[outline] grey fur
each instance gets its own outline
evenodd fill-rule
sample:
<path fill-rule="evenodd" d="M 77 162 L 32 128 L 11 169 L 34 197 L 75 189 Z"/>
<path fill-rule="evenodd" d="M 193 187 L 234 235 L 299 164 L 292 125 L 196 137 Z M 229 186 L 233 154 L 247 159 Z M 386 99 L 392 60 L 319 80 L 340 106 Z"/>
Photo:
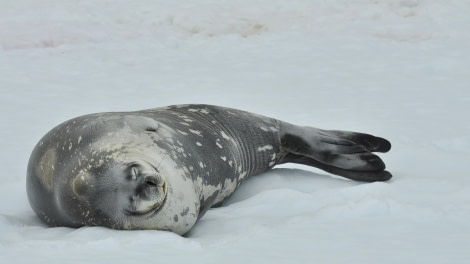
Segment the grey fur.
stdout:
<path fill-rule="evenodd" d="M 391 146 L 387 140 L 366 134 L 343 131 L 330 131 L 297 126 L 271 118 L 233 109 L 208 105 L 178 105 L 133 112 L 99 113 L 74 118 L 54 128 L 41 139 L 32 152 L 27 170 L 27 190 L 30 203 L 39 218 L 49 225 L 77 227 L 85 225 L 99 225 L 119 229 L 150 229 L 167 230 L 182 234 L 186 233 L 209 208 L 221 205 L 246 178 L 268 170 L 277 164 L 292 162 L 310 165 L 354 180 L 367 181 L 387 181 L 391 176 L 381 159 L 370 152 L 387 152 Z"/>

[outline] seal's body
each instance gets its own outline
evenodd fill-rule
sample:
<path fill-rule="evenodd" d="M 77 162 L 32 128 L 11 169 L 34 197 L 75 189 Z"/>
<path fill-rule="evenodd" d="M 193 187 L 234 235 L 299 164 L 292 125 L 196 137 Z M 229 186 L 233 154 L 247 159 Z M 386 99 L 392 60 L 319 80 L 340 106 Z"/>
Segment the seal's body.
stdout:
<path fill-rule="evenodd" d="M 285 122 L 235 109 L 206 105 L 179 105 L 174 106 L 131 112 L 93 114 L 75 118 L 56 127 L 43 137 L 34 149 L 29 162 L 27 176 L 27 191 L 31 206 L 42 220 L 52 226 L 68 226 L 99 225 L 119 229 L 150 229 L 167 230 L 182 234 L 186 233 L 209 208 L 222 204 L 236 189 L 245 178 L 266 171 L 277 164 L 292 162 L 314 166 L 335 174 L 359 181 L 386 181 L 392 176 L 385 170 L 385 164 L 371 151 L 385 152 L 390 149 L 390 143 L 384 139 L 365 134 L 342 131 L 329 131 L 308 127 L 296 126 Z"/>

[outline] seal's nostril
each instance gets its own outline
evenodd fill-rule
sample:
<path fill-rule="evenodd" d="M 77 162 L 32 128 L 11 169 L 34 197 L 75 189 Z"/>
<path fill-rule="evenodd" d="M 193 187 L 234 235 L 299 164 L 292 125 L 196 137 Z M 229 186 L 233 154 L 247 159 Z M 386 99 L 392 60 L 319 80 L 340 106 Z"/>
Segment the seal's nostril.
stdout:
<path fill-rule="evenodd" d="M 154 187 L 157 185 L 152 181 L 147 180 L 145 183 L 150 186 Z"/>
<path fill-rule="evenodd" d="M 146 177 L 144 181 L 146 185 L 150 186 L 151 187 L 156 187 L 157 185 L 157 180 L 155 178 L 151 177 Z"/>

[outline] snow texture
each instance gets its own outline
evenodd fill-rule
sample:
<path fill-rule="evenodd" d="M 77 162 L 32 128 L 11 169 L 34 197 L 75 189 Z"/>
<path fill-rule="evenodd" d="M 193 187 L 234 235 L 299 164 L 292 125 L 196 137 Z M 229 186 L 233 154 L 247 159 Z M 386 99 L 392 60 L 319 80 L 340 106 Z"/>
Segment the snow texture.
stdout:
<path fill-rule="evenodd" d="M 0 0 L 0 165 L 0 263 L 377 263 L 466 263 L 470 258 L 470 119 L 470 2 L 461 0 L 242 0 L 238 1 L 214 0 L 133 1 L 127 0 L 78 1 L 66 0 Z M 210 210 L 187 237 L 159 231 L 117 231 L 99 227 L 71 228 L 49 228 L 39 221 L 28 204 L 25 188 L 26 167 L 31 150 L 46 132 L 61 122 L 79 115 L 107 111 L 129 111 L 178 103 L 206 103 L 239 108 L 294 123 L 324 128 L 362 131 L 385 137 L 393 143 L 392 151 L 382 156 L 395 178 L 385 183 L 364 184 L 333 177 L 324 172 L 303 166 L 286 165 L 247 180 L 224 207 Z"/>

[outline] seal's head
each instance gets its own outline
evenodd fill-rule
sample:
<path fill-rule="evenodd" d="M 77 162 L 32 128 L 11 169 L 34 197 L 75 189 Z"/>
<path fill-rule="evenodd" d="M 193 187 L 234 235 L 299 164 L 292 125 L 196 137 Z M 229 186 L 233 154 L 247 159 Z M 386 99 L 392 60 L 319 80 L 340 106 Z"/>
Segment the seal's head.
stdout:
<path fill-rule="evenodd" d="M 169 227 L 150 225 L 140 219 L 150 219 L 157 214 L 163 209 L 168 193 L 168 185 L 167 181 L 156 167 L 149 162 L 141 159 L 135 159 L 131 161 L 108 161 L 104 168 L 99 167 L 88 170 L 80 171 L 73 179 L 71 185 L 74 199 L 72 200 L 67 198 L 71 193 L 62 193 L 63 200 L 65 208 L 72 208 L 72 214 L 83 223 L 87 225 L 102 225 L 120 229 L 168 229 Z M 75 207 L 79 202 L 82 206 L 79 211 L 75 211 Z"/>
<path fill-rule="evenodd" d="M 30 204 L 41 219 L 52 226 L 67 226 L 76 227 L 86 225 L 92 226 L 96 225 L 119 229 L 149 229 L 168 230 L 180 234 L 186 233 L 196 222 L 199 208 L 198 200 L 189 175 L 172 159 L 164 146 L 173 133 L 171 129 L 148 117 L 115 113 L 105 113 L 85 116 L 73 119 L 58 126 L 45 135 L 34 149 L 28 167 L 27 188 Z"/>
<path fill-rule="evenodd" d="M 108 211 L 108 214 L 114 214 L 121 210 L 128 215 L 142 215 L 151 213 L 155 213 L 163 206 L 168 190 L 166 180 L 161 175 L 158 169 L 148 162 L 144 161 L 120 162 L 99 177 L 94 177 L 87 173 L 79 173 L 72 182 L 72 188 L 75 195 L 87 199 L 91 197 L 96 197 L 96 202 L 92 206 L 97 210 Z"/>

